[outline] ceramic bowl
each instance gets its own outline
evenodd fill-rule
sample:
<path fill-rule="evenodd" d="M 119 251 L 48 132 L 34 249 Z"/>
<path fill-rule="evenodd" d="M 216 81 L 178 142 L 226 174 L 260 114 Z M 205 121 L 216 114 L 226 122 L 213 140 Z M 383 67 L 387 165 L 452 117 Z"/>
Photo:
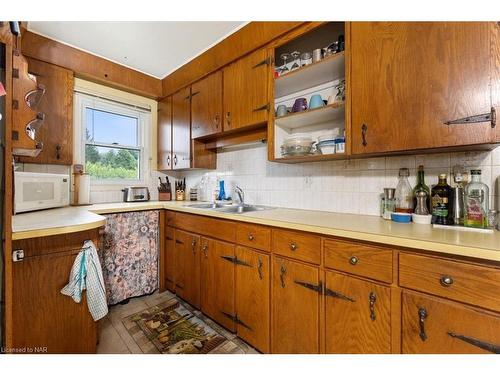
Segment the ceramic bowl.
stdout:
<path fill-rule="evenodd" d="M 410 223 L 412 220 L 412 214 L 406 213 L 395 212 L 391 214 L 391 220 L 395 222 L 404 223 Z"/>

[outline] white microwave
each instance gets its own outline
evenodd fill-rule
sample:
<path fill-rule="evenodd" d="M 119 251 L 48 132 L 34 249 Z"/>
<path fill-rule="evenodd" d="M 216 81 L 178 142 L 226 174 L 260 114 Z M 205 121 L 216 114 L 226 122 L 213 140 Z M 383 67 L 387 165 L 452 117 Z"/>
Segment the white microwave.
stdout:
<path fill-rule="evenodd" d="M 70 184 L 70 179 L 69 175 L 44 173 L 24 172 L 16 172 L 14 174 L 14 213 L 38 210 L 57 207 L 61 207 L 69 205 Z"/>

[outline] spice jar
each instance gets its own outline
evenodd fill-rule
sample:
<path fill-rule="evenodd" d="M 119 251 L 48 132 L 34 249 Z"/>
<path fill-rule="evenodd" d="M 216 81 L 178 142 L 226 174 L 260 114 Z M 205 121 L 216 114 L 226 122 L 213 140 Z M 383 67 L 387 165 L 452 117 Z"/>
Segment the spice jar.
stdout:
<path fill-rule="evenodd" d="M 312 54 L 309 52 L 305 52 L 301 54 L 300 58 L 301 62 L 301 66 L 305 66 L 311 64 L 312 64 L 313 60 L 312 59 Z"/>

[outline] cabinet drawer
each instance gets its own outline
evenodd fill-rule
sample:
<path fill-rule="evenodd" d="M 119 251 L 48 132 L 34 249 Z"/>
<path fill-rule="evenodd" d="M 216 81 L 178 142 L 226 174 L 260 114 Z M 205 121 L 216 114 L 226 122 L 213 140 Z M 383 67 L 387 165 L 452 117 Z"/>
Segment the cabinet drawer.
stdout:
<path fill-rule="evenodd" d="M 500 315 L 492 313 L 479 309 L 470 308 L 461 304 L 405 291 L 402 300 L 402 353 L 407 354 L 442 354 L 475 354 L 500 353 Z"/>
<path fill-rule="evenodd" d="M 320 237 L 308 234 L 291 231 L 279 230 L 273 230 L 273 251 L 278 254 L 290 257 L 296 259 L 309 262 L 316 264 L 320 264 L 321 256 L 321 239 Z"/>
<path fill-rule="evenodd" d="M 391 250 L 379 247 L 358 243 L 333 240 L 325 240 L 324 247 L 325 267 L 336 269 L 345 272 L 389 283 L 392 281 L 392 258 L 393 254 Z"/>
<path fill-rule="evenodd" d="M 176 228 L 218 239 L 230 242 L 235 242 L 236 228 L 236 223 L 230 221 L 217 219 L 204 216 L 180 213 L 176 213 L 174 224 Z"/>
<path fill-rule="evenodd" d="M 238 223 L 236 229 L 236 242 L 239 244 L 258 249 L 268 251 L 270 250 L 271 240 L 271 229 L 267 227 L 263 226 L 250 224 Z"/>
<path fill-rule="evenodd" d="M 500 312 L 500 273 L 500 269 L 464 263 L 455 261 L 410 254 L 401 253 L 399 257 L 399 281 L 401 286 L 433 294 L 458 301 L 480 306 Z"/>

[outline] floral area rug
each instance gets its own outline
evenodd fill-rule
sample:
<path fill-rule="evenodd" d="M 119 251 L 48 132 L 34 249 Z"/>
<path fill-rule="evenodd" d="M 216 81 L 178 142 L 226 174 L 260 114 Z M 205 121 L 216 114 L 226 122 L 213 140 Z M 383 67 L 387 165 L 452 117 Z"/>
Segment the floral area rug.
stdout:
<path fill-rule="evenodd" d="M 183 354 L 229 353 L 220 349 L 230 344 L 222 331 L 213 325 L 209 326 L 208 322 L 201 319 L 201 316 L 197 316 L 190 306 L 181 302 L 175 297 L 160 304 L 129 316 L 122 321 L 125 327 L 134 340 L 144 353 Z"/>

